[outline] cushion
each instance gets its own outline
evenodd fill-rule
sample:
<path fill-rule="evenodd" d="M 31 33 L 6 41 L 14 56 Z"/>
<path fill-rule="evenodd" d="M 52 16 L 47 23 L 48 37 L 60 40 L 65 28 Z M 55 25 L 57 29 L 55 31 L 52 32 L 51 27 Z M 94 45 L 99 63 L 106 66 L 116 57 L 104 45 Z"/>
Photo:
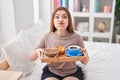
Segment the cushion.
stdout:
<path fill-rule="evenodd" d="M 34 62 L 29 61 L 29 57 L 28 59 L 29 54 L 38 44 L 44 33 L 46 32 L 44 28 L 43 30 L 43 21 L 41 20 L 35 24 L 32 25 L 26 28 L 21 30 L 16 36 L 15 38 L 11 40 L 7 43 L 2 46 L 2 52 L 4 53 L 5 57 L 7 60 L 10 66 L 11 71 L 12 70 L 19 71 L 23 72 L 25 76 L 24 79 L 27 75 L 28 76 L 27 78 L 27 80 L 29 76 L 28 75 L 29 74 L 33 71 L 33 67 L 35 71 L 36 67 L 39 68 L 37 67 L 41 68 L 37 63 L 36 65 L 36 61 Z M 41 70 L 33 73 L 39 73 L 40 75 L 41 71 Z M 39 63 L 40 65 L 40 62 Z"/>
<path fill-rule="evenodd" d="M 46 31 L 45 31 L 43 26 L 43 22 L 40 18 L 39 22 L 38 22 L 35 24 L 25 29 L 25 32 L 31 41 L 34 48 L 39 44 L 40 40 L 43 36 Z"/>
<path fill-rule="evenodd" d="M 23 30 L 19 32 L 15 38 L 11 40 L 7 43 L 2 46 L 2 52 L 3 52 L 6 59 L 7 59 L 9 66 L 10 64 L 10 69 L 16 71 L 20 71 L 24 73 L 25 74 L 29 74 L 31 73 L 33 69 L 34 63 L 30 61 L 28 55 L 29 57 L 29 53 L 33 50 L 32 46 L 33 46 L 31 43 L 30 39 L 29 38 L 25 32 L 24 28 Z"/>

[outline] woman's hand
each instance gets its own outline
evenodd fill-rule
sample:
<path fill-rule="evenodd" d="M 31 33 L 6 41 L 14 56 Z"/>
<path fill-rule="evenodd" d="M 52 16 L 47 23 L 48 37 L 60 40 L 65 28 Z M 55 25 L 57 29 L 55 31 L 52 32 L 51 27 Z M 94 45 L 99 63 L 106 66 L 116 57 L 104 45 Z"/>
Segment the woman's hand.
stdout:
<path fill-rule="evenodd" d="M 89 57 L 87 52 L 85 48 L 80 48 L 81 51 L 85 54 L 86 58 L 80 61 L 84 64 L 87 64 L 89 60 Z"/>
<path fill-rule="evenodd" d="M 30 60 L 33 61 L 37 59 L 37 58 L 41 56 L 41 52 L 42 54 L 44 50 L 42 49 L 37 49 L 33 51 L 32 51 L 29 56 Z"/>

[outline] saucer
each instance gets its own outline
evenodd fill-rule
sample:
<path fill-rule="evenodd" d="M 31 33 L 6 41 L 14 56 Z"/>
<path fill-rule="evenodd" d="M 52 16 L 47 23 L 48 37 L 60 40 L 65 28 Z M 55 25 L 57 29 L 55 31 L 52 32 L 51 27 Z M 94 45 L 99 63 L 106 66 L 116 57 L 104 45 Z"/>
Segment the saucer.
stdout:
<path fill-rule="evenodd" d="M 71 45 L 73 46 L 68 46 L 70 47 L 66 48 L 65 54 L 70 57 L 77 56 L 81 56 L 83 54 L 82 51 L 81 51 L 79 46 L 73 45 L 75 46 Z"/>

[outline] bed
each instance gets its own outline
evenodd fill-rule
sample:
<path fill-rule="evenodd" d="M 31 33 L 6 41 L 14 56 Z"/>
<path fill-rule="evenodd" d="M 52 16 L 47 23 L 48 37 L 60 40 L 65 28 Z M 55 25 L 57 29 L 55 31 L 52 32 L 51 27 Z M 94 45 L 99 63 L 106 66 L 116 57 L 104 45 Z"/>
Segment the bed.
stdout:
<path fill-rule="evenodd" d="M 22 30 L 18 33 L 16 37 L 7 43 L 2 46 L 2 52 L 4 55 L 7 63 L 4 63 L 8 65 L 9 69 L 6 70 L 19 71 L 20 71 L 24 73 L 22 79 L 23 80 L 40 80 L 40 76 L 41 76 L 42 69 L 46 63 L 40 63 L 40 59 L 37 59 L 37 60 L 33 62 L 29 61 L 28 57 L 29 53 L 34 49 L 34 47 L 38 44 L 40 37 L 44 36 L 40 33 L 42 33 L 42 28 L 43 24 L 41 24 L 41 20 L 40 22 L 27 29 Z M 120 44 L 109 43 L 99 42 L 90 42 L 84 41 L 85 45 L 86 50 L 87 49 L 90 60 L 89 60 L 88 64 L 84 65 L 78 61 L 77 62 L 78 65 L 81 66 L 85 74 L 85 80 L 120 80 L 120 60 Z M 2 69 L 4 69 L 3 66 Z M 1 64 L 0 66 L 1 68 Z"/>
<path fill-rule="evenodd" d="M 119 70 L 120 64 L 120 44 L 116 44 L 112 43 L 111 44 L 107 43 L 89 42 L 85 42 L 85 45 L 89 55 L 90 59 L 89 63 L 85 66 L 83 68 L 85 72 L 85 80 L 119 80 L 120 78 L 120 68 Z"/>

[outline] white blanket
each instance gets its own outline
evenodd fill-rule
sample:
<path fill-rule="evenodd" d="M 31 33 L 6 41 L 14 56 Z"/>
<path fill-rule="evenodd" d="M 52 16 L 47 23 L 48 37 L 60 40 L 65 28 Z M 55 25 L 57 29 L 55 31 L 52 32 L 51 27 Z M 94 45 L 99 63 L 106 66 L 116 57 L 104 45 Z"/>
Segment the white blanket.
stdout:
<path fill-rule="evenodd" d="M 85 46 L 88 51 L 88 52 L 90 59 L 87 65 L 85 67 L 84 65 L 85 75 L 85 80 L 120 80 L 120 62 L 119 64 L 120 60 L 120 44 L 115 44 L 103 43 L 93 42 L 95 43 L 91 42 L 85 42 Z"/>

